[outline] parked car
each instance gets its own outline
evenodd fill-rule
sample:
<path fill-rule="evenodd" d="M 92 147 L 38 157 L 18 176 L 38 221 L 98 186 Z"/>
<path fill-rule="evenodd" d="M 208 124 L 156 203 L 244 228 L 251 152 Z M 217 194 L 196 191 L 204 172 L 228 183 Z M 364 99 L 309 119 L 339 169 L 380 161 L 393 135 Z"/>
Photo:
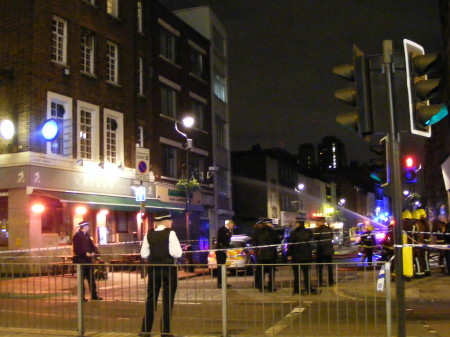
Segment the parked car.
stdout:
<path fill-rule="evenodd" d="M 230 244 L 231 248 L 227 250 L 227 259 L 226 264 L 229 270 L 236 273 L 240 271 L 244 271 L 248 276 L 253 272 L 253 268 L 251 264 L 255 263 L 255 258 L 253 250 L 246 248 L 250 246 L 250 237 L 246 235 L 232 235 Z M 214 251 L 210 251 L 208 255 L 208 269 L 217 269 L 217 263 L 216 256 Z"/>

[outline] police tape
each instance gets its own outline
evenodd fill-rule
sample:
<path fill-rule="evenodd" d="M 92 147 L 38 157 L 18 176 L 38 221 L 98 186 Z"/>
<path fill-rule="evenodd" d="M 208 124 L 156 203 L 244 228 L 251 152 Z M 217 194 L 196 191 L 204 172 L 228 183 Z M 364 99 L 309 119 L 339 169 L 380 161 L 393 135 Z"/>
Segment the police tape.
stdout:
<path fill-rule="evenodd" d="M 429 244 L 402 244 L 400 245 L 394 245 L 395 248 L 404 247 L 425 248 L 429 248 L 444 249 L 450 249 L 450 245 Z"/>
<path fill-rule="evenodd" d="M 200 250 L 195 250 L 183 251 L 183 253 L 188 253 L 190 254 L 195 253 L 210 252 L 234 250 L 237 249 L 258 250 L 266 248 L 277 248 L 281 246 L 289 246 L 303 244 L 311 244 L 322 243 L 332 241 L 332 239 L 325 239 L 321 240 L 312 240 L 307 242 L 285 243 L 281 243 L 269 245 L 253 246 L 238 247 L 222 248 L 216 248 Z M 2 258 L 22 258 L 29 257 L 31 256 L 1 256 L 2 255 L 8 253 L 26 253 L 37 252 L 54 251 L 60 249 L 68 249 L 72 246 L 66 246 L 62 247 L 53 247 L 37 248 L 17 250 L 10 250 L 0 251 L 0 256 Z M 132 243 L 134 244 L 139 243 L 140 245 L 143 241 L 133 241 L 129 242 L 113 243 L 107 245 L 107 246 L 128 244 Z M 99 256 L 116 256 L 122 254 L 114 253 L 109 254 L 99 254 Z M 31 257 L 36 258 L 41 257 L 41 258 L 58 257 L 56 256 L 39 256 L 34 255 Z"/>

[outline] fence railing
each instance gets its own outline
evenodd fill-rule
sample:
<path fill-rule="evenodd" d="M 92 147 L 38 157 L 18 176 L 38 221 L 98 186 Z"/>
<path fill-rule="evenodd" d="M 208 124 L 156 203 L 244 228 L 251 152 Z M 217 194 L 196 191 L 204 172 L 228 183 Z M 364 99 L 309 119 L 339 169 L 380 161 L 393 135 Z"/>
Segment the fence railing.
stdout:
<path fill-rule="evenodd" d="M 331 268 L 335 284 L 329 284 L 327 264 L 323 269 L 323 284 L 318 284 L 317 264 L 305 265 L 290 264 L 276 265 L 252 265 L 241 270 L 221 268 L 222 278 L 219 288 L 217 281 L 216 270 L 208 269 L 208 265 L 177 265 L 178 281 L 171 321 L 171 332 L 176 335 L 236 336 L 391 336 L 391 316 L 389 263 L 369 266 L 359 263 L 332 263 Z M 93 265 L 100 302 L 91 300 L 87 281 L 82 278 L 82 265 L 64 264 L 44 264 L 0 263 L 0 326 L 39 329 L 48 329 L 78 331 L 79 337 L 88 332 L 116 332 L 135 336 L 141 329 L 147 295 L 149 274 L 147 265 L 125 264 L 111 264 Z M 159 335 L 162 307 L 162 289 L 152 331 Z M 385 267 L 385 282 L 384 289 L 377 288 L 381 265 Z M 305 266 L 309 272 L 311 290 L 305 289 L 304 274 Z M 294 272 L 299 274 L 298 293 L 294 286 Z M 87 303 L 83 301 L 82 282 L 85 282 Z M 270 272 L 274 277 L 273 284 L 268 284 Z M 264 286 L 254 282 L 264 277 Z"/>

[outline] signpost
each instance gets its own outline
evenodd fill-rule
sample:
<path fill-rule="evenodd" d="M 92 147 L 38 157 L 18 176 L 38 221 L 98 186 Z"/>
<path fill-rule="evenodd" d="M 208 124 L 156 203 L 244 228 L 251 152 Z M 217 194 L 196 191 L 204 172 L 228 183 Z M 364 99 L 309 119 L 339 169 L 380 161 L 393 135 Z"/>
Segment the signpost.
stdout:
<path fill-rule="evenodd" d="M 150 179 L 149 175 L 150 157 L 150 153 L 149 149 L 143 148 L 136 148 L 136 161 L 135 159 L 136 164 L 135 179 L 141 181 L 149 181 Z"/>

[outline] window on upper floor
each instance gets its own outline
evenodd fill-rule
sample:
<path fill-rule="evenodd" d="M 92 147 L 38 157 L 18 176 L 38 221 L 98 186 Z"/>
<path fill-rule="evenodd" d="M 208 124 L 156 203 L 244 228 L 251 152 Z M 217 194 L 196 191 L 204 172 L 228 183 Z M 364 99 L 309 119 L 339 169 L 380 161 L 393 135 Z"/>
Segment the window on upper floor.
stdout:
<path fill-rule="evenodd" d="M 143 32 L 143 5 L 142 0 L 137 0 L 137 31 L 141 33 Z"/>
<path fill-rule="evenodd" d="M 105 162 L 108 163 L 119 165 L 123 162 L 123 155 L 124 151 L 123 148 L 124 144 L 123 139 L 123 116 L 121 113 L 113 111 L 108 109 L 104 109 L 104 137 L 103 141 L 104 145 L 103 153 Z"/>
<path fill-rule="evenodd" d="M 143 59 L 142 57 L 138 57 L 138 92 L 140 95 L 144 95 L 144 80 L 143 73 Z"/>
<path fill-rule="evenodd" d="M 220 54 L 225 55 L 225 41 L 220 32 L 214 27 L 213 26 L 212 35 L 212 42 L 213 46 Z"/>
<path fill-rule="evenodd" d="M 59 63 L 66 64 L 67 62 L 67 21 L 59 17 L 53 16 L 52 23 L 52 53 L 51 60 Z"/>
<path fill-rule="evenodd" d="M 195 99 L 191 99 L 191 107 L 192 111 L 195 121 L 195 127 L 199 129 L 204 130 L 205 129 L 204 120 L 205 108 L 205 104 Z"/>
<path fill-rule="evenodd" d="M 197 77 L 203 79 L 205 76 L 205 55 L 198 50 L 194 48 L 191 48 L 190 51 L 191 71 L 191 73 L 195 75 Z"/>
<path fill-rule="evenodd" d="M 197 178 L 202 184 L 205 180 L 205 157 L 194 153 L 190 157 L 190 166 L 193 174 L 195 178 Z"/>
<path fill-rule="evenodd" d="M 81 33 L 81 70 L 90 74 L 94 74 L 94 62 L 95 42 L 95 38 L 93 32 L 86 30 Z"/>
<path fill-rule="evenodd" d="M 118 45 L 115 43 L 111 41 L 107 41 L 107 81 L 117 84 L 118 82 L 119 60 Z"/>
<path fill-rule="evenodd" d="M 174 89 L 170 87 L 165 85 L 161 85 L 161 114 L 171 117 L 176 119 L 177 115 L 177 91 Z"/>
<path fill-rule="evenodd" d="M 213 87 L 214 95 L 218 98 L 224 102 L 226 102 L 227 97 L 226 96 L 226 77 L 216 72 L 214 75 L 213 83 Z"/>
<path fill-rule="evenodd" d="M 118 17 L 119 13 L 119 0 L 107 0 L 107 13 L 115 17 Z"/>
<path fill-rule="evenodd" d="M 226 127 L 226 123 L 222 120 L 220 118 L 216 118 L 216 123 L 215 121 L 216 127 L 216 146 L 226 149 L 228 148 L 228 141 L 227 136 L 228 138 Z"/>
<path fill-rule="evenodd" d="M 58 133 L 55 139 L 47 142 L 47 153 L 62 156 L 71 156 L 72 154 L 73 143 L 72 134 L 72 99 L 69 97 L 57 94 L 52 92 L 47 92 L 47 119 L 53 119 L 57 122 L 58 128 Z"/>
<path fill-rule="evenodd" d="M 167 177 L 178 178 L 177 175 L 177 158 L 178 153 L 177 148 L 167 145 L 163 145 L 163 171 L 162 175 Z"/>
<path fill-rule="evenodd" d="M 173 63 L 177 63 L 177 37 L 167 30 L 161 27 L 160 32 L 160 54 L 165 58 L 173 62 Z"/>
<path fill-rule="evenodd" d="M 228 171 L 221 168 L 220 170 L 215 173 L 216 175 L 217 173 L 217 184 L 218 192 L 223 195 L 226 196 L 228 195 Z"/>
<path fill-rule="evenodd" d="M 78 158 L 89 160 L 99 160 L 99 107 L 82 101 L 77 101 L 77 113 L 78 121 L 77 119 L 78 141 Z"/>

